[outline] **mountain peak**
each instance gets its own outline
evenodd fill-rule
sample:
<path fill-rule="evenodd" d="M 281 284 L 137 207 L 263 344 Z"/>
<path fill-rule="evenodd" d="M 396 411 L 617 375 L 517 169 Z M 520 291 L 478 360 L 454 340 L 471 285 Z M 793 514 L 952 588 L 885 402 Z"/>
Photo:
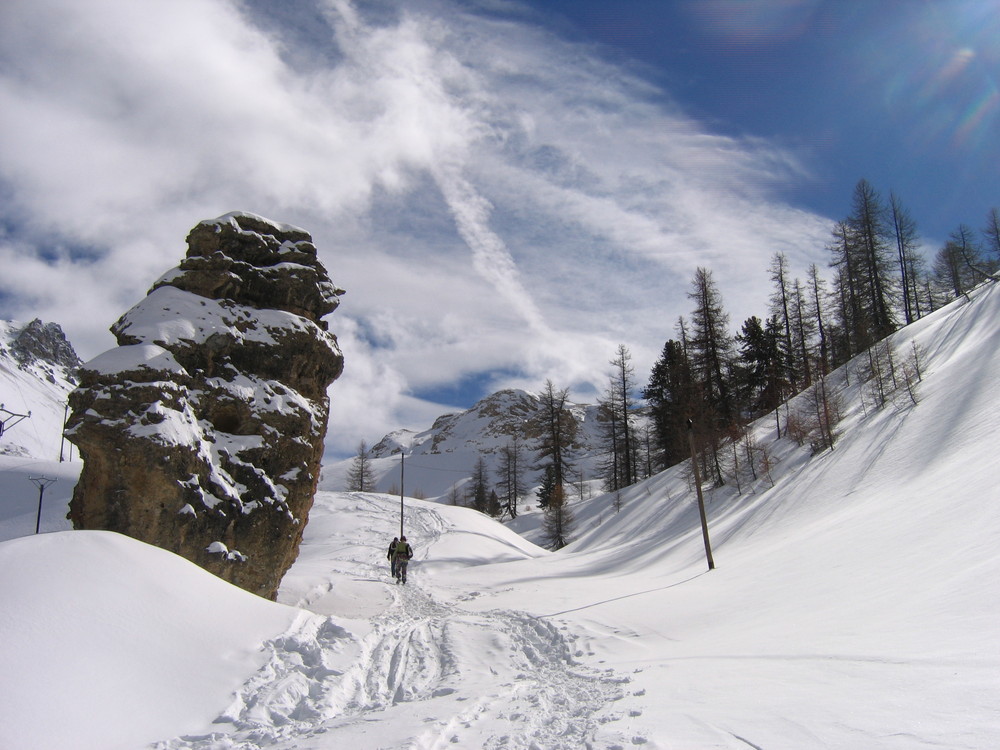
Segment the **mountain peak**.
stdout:
<path fill-rule="evenodd" d="M 22 366 L 38 362 L 64 367 L 67 371 L 73 370 L 81 364 L 81 360 L 67 339 L 60 325 L 56 323 L 43 323 L 40 319 L 36 318 L 11 335 L 10 344 L 10 351 L 15 360 Z"/>

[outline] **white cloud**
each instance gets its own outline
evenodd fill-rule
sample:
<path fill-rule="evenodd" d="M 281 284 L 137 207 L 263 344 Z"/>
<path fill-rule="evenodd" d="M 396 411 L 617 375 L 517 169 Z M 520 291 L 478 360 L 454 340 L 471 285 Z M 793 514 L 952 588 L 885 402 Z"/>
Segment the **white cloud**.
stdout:
<path fill-rule="evenodd" d="M 481 16 L 458 4 L 415 0 L 375 19 L 369 5 L 341 0 L 295 6 L 330 24 L 309 23 L 309 52 L 287 47 L 303 40 L 248 6 L 222 0 L 7 0 L 0 8 L 0 186 L 7 197 L 0 218 L 10 231 L 0 238 L 0 317 L 57 320 L 88 358 L 112 344 L 106 329 L 183 255 L 185 234 L 196 222 L 233 210 L 248 210 L 311 231 L 334 281 L 349 291 L 329 325 L 341 338 L 348 370 L 335 386 L 331 440 L 343 453 L 399 425 L 419 426 L 441 406 L 411 397 L 469 376 L 497 370 L 496 384 L 603 386 L 607 361 L 619 342 L 631 347 L 641 380 L 688 305 L 686 294 L 695 266 L 711 266 L 736 323 L 766 306 L 768 258 L 779 249 L 804 266 L 822 254 L 827 222 L 773 201 L 771 190 L 803 178 L 794 156 L 766 143 L 722 138 L 683 115 L 664 93 L 597 57 L 592 49 L 563 41 L 502 11 Z"/>

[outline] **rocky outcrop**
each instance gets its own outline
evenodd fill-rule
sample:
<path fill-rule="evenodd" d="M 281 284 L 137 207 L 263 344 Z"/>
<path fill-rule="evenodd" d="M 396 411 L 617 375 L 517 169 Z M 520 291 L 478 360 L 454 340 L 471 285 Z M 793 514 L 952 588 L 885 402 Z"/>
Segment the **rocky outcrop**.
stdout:
<path fill-rule="evenodd" d="M 12 355 L 22 369 L 32 365 L 50 365 L 46 369 L 46 377 L 51 382 L 55 381 L 51 366 L 61 368 L 67 376 L 71 377 L 76 368 L 81 364 L 80 359 L 59 325 L 55 323 L 45 323 L 36 318 L 19 330 L 11 340 L 10 349 Z"/>
<path fill-rule="evenodd" d="M 111 329 L 120 345 L 81 366 L 79 387 L 71 394 L 67 437 L 78 446 L 85 465 L 69 508 L 74 528 L 114 530 L 177 553 L 240 587 L 273 600 L 283 574 L 294 562 L 317 484 L 328 417 L 327 387 L 342 373 L 343 356 L 322 318 L 337 307 L 342 292 L 330 281 L 308 233 L 249 214 L 235 213 L 198 224 L 187 237 L 188 251 L 181 264 L 158 280 L 145 298 L 117 321 Z"/>

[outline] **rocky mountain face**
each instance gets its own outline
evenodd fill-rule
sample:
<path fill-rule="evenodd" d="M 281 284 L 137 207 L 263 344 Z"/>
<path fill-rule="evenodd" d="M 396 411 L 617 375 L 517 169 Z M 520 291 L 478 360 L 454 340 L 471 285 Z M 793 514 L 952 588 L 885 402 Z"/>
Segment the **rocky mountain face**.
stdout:
<path fill-rule="evenodd" d="M 16 361 L 22 366 L 36 365 L 47 366 L 50 371 L 55 367 L 61 368 L 66 372 L 71 373 L 82 363 L 60 326 L 56 323 L 44 323 L 37 317 L 11 336 L 10 351 Z"/>
<path fill-rule="evenodd" d="M 520 390 L 506 389 L 486 396 L 469 409 L 439 417 L 429 429 L 421 431 L 397 430 L 385 436 L 370 450 L 377 490 L 396 493 L 400 485 L 399 452 L 406 455 L 405 488 L 407 492 L 430 498 L 447 496 L 454 485 L 460 485 L 470 477 L 480 456 L 492 473 L 499 467 L 501 450 L 517 435 L 526 467 L 535 464 L 535 452 L 544 433 L 545 414 L 540 396 Z M 568 433 L 570 446 L 566 456 L 572 467 L 572 481 L 595 479 L 598 465 L 604 457 L 601 438 L 600 408 L 596 405 L 567 403 L 566 409 L 570 417 Z M 327 488 L 343 490 L 350 464 L 349 460 L 328 467 Z M 530 483 L 539 481 L 540 472 L 529 468 L 527 474 Z"/>
<path fill-rule="evenodd" d="M 52 460 L 58 459 L 67 394 L 75 387 L 80 359 L 59 325 L 35 319 L 26 324 L 13 321 L 0 321 L 0 407 L 0 455 L 30 456 Z"/>
<path fill-rule="evenodd" d="M 282 576 L 295 559 L 317 483 L 328 416 L 327 388 L 342 372 L 344 357 L 322 318 L 337 307 L 342 291 L 331 282 L 308 232 L 249 214 L 236 213 L 200 223 L 189 233 L 187 257 L 155 283 L 147 296 L 111 327 L 119 346 L 82 365 L 79 387 L 71 394 L 67 437 L 78 446 L 85 465 L 69 508 L 75 528 L 113 530 L 178 553 L 228 581 L 267 598 L 274 598 Z"/>
<path fill-rule="evenodd" d="M 531 446 L 543 436 L 545 415 L 540 397 L 521 390 L 507 389 L 486 396 L 469 409 L 439 417 L 428 430 L 417 433 L 402 431 L 387 434 L 371 451 L 372 457 L 386 457 L 405 446 L 408 455 L 430 455 L 455 452 L 461 450 L 472 450 L 488 455 L 494 453 L 504 446 L 516 435 L 525 446 Z M 570 456 L 581 457 L 596 452 L 600 441 L 598 419 L 599 409 L 595 406 L 567 403 L 567 409 L 571 417 L 569 438 Z"/>

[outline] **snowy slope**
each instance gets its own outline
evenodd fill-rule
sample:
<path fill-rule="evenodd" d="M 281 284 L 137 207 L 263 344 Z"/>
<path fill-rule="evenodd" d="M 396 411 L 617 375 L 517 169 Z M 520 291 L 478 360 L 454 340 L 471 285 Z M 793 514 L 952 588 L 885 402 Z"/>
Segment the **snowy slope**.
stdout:
<path fill-rule="evenodd" d="M 182 572 L 160 551 L 106 534 L 60 533 L 0 542 L 0 664 L 0 693 L 19 696 L 17 702 L 0 701 L 0 748 L 138 747 L 157 739 L 160 750 L 246 748 L 768 748 L 992 748 L 1000 746 L 1000 506 L 994 458 L 1000 414 L 1000 291 L 993 285 L 936 313 L 893 337 L 900 354 L 916 339 L 925 354 L 919 402 L 872 411 L 852 378 L 841 438 L 833 451 L 809 458 L 807 450 L 783 441 L 773 444 L 773 483 L 762 479 L 740 495 L 725 487 L 707 496 L 716 569 L 708 572 L 693 497 L 681 466 L 628 490 L 617 514 L 606 496 L 575 505 L 579 538 L 560 553 L 547 553 L 471 510 L 405 499 L 404 527 L 417 552 L 407 587 L 390 583 L 383 549 L 399 528 L 399 498 L 322 491 L 306 529 L 301 554 L 282 585 L 278 605 L 252 598 L 189 566 Z M 87 678 L 102 671 L 114 678 L 89 691 Z"/>
<path fill-rule="evenodd" d="M 0 455 L 32 456 L 43 460 L 59 460 L 61 447 L 65 458 L 69 458 L 72 446 L 61 441 L 67 396 L 75 386 L 66 367 L 58 363 L 34 357 L 22 362 L 14 354 L 12 343 L 26 325 L 12 321 L 0 321 L 0 403 L 9 413 L 0 412 L 0 418 L 8 419 L 11 427 L 0 436 Z M 10 413 L 27 416 L 22 421 L 11 417 Z"/>
<path fill-rule="evenodd" d="M 500 463 L 500 450 L 510 445 L 512 434 L 517 434 L 521 443 L 522 461 L 525 468 L 536 464 L 536 452 L 541 434 L 539 425 L 543 417 L 541 400 L 538 395 L 515 389 L 507 389 L 488 395 L 468 409 L 439 417 L 430 428 L 421 431 L 399 430 L 384 436 L 375 446 L 369 446 L 376 491 L 397 493 L 402 484 L 406 494 L 446 500 L 453 485 L 461 485 L 471 477 L 478 460 L 482 456 L 492 479 Z M 599 406 L 587 404 L 567 403 L 566 408 L 574 426 L 566 459 L 571 467 L 573 481 L 595 479 L 602 453 Z M 347 477 L 353 458 L 325 465 L 321 485 L 323 489 L 339 491 L 347 489 Z M 537 486 L 541 471 L 525 469 L 527 484 Z M 400 452 L 405 454 L 405 467 L 401 467 Z M 637 426 L 642 417 L 636 416 Z"/>

